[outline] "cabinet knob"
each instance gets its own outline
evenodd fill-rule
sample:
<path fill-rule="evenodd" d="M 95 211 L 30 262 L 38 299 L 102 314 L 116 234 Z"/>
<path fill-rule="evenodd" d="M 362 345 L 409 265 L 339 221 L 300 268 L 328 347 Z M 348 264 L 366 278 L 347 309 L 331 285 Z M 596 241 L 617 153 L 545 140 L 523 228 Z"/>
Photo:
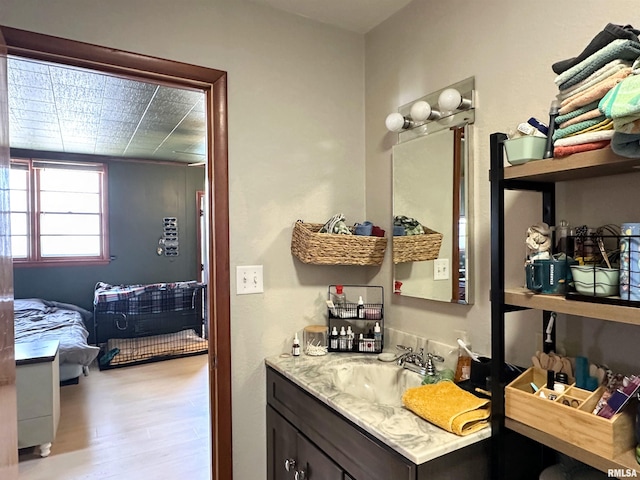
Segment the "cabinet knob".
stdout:
<path fill-rule="evenodd" d="M 306 480 L 306 478 L 307 478 L 304 470 L 297 470 L 294 475 L 294 479 L 297 480 Z"/>
<path fill-rule="evenodd" d="M 286 459 L 284 462 L 284 467 L 287 472 L 292 471 L 295 467 L 296 463 L 295 459 L 291 458 L 290 459 Z"/>

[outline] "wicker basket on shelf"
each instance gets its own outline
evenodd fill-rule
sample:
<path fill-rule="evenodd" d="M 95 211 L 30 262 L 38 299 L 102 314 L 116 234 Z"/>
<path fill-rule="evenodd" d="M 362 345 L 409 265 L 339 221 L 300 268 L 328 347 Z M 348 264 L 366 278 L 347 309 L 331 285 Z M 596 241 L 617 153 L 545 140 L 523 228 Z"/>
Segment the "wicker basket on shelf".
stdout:
<path fill-rule="evenodd" d="M 291 244 L 291 253 L 303 263 L 321 265 L 360 265 L 364 266 L 375 265 L 381 265 L 383 261 L 388 238 L 382 237 L 323 233 L 318 233 L 324 224 L 306 223 L 297 220 L 293 229 Z"/>
<path fill-rule="evenodd" d="M 394 264 L 406 262 L 433 260 L 438 258 L 443 236 L 442 234 L 423 226 L 425 233 L 416 235 L 398 236 L 393 236 L 393 260 Z"/>

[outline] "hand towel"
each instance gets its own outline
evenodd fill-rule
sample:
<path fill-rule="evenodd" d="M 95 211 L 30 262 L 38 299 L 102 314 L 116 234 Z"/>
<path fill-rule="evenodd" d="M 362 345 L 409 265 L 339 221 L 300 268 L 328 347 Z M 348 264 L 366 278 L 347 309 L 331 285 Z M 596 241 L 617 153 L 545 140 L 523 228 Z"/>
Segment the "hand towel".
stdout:
<path fill-rule="evenodd" d="M 594 85 L 588 89 L 573 96 L 569 97 L 561 102 L 560 114 L 564 114 L 586 105 L 596 100 L 601 99 L 614 87 L 631 74 L 631 67 L 626 67 L 617 73 Z"/>
<path fill-rule="evenodd" d="M 640 43 L 630 40 L 617 39 L 573 67 L 559 75 L 554 81 L 562 91 L 576 84 L 590 75 L 614 59 L 620 59 L 633 61 L 640 57 Z"/>
<path fill-rule="evenodd" d="M 342 213 L 336 214 L 327 221 L 319 231 L 319 233 L 345 234 L 349 235 L 353 234 L 352 233 L 349 228 L 344 221 L 346 217 Z"/>
<path fill-rule="evenodd" d="M 579 115 L 562 123 L 557 127 L 561 128 L 565 128 L 578 123 L 585 121 L 594 119 L 601 116 L 602 114 L 599 109 L 600 108 L 595 108 Z"/>
<path fill-rule="evenodd" d="M 614 130 L 606 130 L 600 131 L 590 132 L 578 134 L 560 139 L 554 142 L 554 147 L 574 145 L 585 143 L 596 142 L 606 140 L 611 140 L 614 134 Z"/>
<path fill-rule="evenodd" d="M 632 134 L 636 134 L 640 133 L 640 114 L 635 116 L 621 117 L 613 119 L 613 127 L 615 131 L 622 133 Z"/>
<path fill-rule="evenodd" d="M 558 115 L 555 120 L 556 126 L 558 126 L 563 123 L 587 112 L 597 108 L 600 100 L 595 100 L 589 104 L 579 108 L 571 112 L 562 115 Z"/>
<path fill-rule="evenodd" d="M 552 69 L 556 74 L 560 74 L 581 62 L 616 39 L 626 39 L 639 41 L 638 36 L 640 32 L 629 25 L 619 25 L 608 23 L 601 32 L 596 35 L 580 54 L 576 57 L 556 62 L 552 65 Z"/>
<path fill-rule="evenodd" d="M 619 71 L 627 67 L 632 67 L 632 62 L 617 59 L 610 62 L 606 65 L 592 74 L 582 81 L 568 89 L 561 90 L 557 96 L 558 100 L 562 101 L 562 100 L 587 89 L 599 82 L 615 74 Z"/>
<path fill-rule="evenodd" d="M 629 75 L 611 89 L 599 102 L 599 108 L 601 112 L 609 118 L 614 118 L 623 117 L 640 114 L 640 75 Z"/>
<path fill-rule="evenodd" d="M 601 149 L 606 147 L 610 145 L 610 140 L 604 140 L 602 141 L 585 143 L 567 146 L 554 147 L 554 158 L 558 158 L 571 155 L 577 153 L 594 150 Z"/>
<path fill-rule="evenodd" d="M 608 119 L 603 115 L 593 119 L 585 121 L 579 123 L 568 127 L 554 130 L 553 139 L 555 141 L 563 138 L 569 136 L 587 132 L 591 128 L 608 125 L 610 125 L 610 129 L 612 129 L 612 121 Z"/>
<path fill-rule="evenodd" d="M 481 399 L 466 391 L 449 381 L 444 381 L 434 384 L 424 385 L 406 390 L 402 398 L 403 404 L 410 410 L 426 420 L 452 433 L 462 436 L 472 433 L 488 426 L 488 419 L 490 415 L 490 402 L 486 399 Z"/>
<path fill-rule="evenodd" d="M 615 153 L 622 156 L 632 158 L 640 158 L 640 134 L 628 134 L 617 132 L 614 133 L 611 143 L 611 147 L 614 152 Z"/>

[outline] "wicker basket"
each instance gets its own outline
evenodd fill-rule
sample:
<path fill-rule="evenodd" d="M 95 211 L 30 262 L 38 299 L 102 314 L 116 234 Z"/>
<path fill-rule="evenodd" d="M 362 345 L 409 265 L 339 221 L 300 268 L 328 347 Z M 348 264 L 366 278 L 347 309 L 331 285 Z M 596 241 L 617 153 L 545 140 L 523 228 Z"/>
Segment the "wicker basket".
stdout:
<path fill-rule="evenodd" d="M 423 226 L 425 233 L 416 235 L 398 236 L 393 236 L 393 260 L 394 264 L 406 262 L 433 260 L 438 258 L 443 236 L 442 234 Z"/>
<path fill-rule="evenodd" d="M 324 224 L 303 223 L 297 220 L 293 229 L 291 244 L 291 253 L 304 263 L 320 265 L 381 265 L 383 261 L 388 238 L 382 237 L 338 234 L 318 233 Z"/>

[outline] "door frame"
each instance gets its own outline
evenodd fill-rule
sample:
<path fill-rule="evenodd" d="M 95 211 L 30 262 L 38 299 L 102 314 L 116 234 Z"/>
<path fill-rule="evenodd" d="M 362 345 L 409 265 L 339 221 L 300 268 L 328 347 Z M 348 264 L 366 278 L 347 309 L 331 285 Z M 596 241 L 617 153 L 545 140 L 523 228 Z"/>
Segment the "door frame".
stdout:
<path fill-rule="evenodd" d="M 0 33 L 6 41 L 7 54 L 91 69 L 127 78 L 147 80 L 165 85 L 196 89 L 205 92 L 208 141 L 206 170 L 207 214 L 209 246 L 208 251 L 207 314 L 209 325 L 209 351 L 208 356 L 210 419 L 211 471 L 213 480 L 232 480 L 231 373 L 230 324 L 229 212 L 228 169 L 227 75 L 224 71 L 178 62 L 17 29 L 0 25 Z"/>

